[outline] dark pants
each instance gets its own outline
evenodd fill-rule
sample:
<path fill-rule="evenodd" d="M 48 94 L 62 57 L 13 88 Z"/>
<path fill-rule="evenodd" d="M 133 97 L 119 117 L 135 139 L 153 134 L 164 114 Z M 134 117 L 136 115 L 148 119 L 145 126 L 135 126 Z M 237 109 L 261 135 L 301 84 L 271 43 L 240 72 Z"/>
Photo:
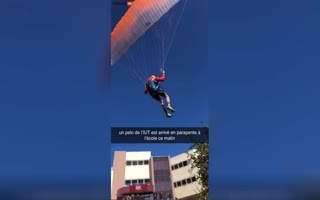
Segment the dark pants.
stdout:
<path fill-rule="evenodd" d="M 161 96 L 164 97 L 166 97 L 166 95 L 164 91 L 160 88 L 159 88 L 155 91 L 151 91 L 150 94 L 155 100 L 160 101 L 161 101 Z"/>

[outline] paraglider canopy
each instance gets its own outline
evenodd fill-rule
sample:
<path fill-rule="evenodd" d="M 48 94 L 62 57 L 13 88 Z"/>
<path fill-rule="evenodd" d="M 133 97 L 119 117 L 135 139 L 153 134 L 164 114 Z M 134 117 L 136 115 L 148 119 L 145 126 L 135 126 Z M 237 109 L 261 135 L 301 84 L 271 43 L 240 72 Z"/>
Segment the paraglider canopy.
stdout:
<path fill-rule="evenodd" d="M 131 70 L 131 73 L 138 78 L 144 84 L 145 80 L 152 74 L 158 73 L 159 69 L 164 70 L 164 66 L 178 26 L 186 4 L 187 0 L 136 0 L 134 1 L 126 1 L 122 3 L 127 9 L 115 26 L 111 34 L 111 67 L 114 68 L 115 64 L 118 64 Z M 127 58 L 128 63 L 122 63 L 123 58 Z M 185 2 L 182 5 L 178 2 Z M 178 4 L 181 5 L 179 8 Z"/>
<path fill-rule="evenodd" d="M 111 34 L 111 65 L 117 62 L 136 41 L 153 25 L 165 14 L 177 3 L 181 0 L 137 0 L 133 2 L 127 2 L 127 5 L 132 5 L 118 23 L 114 29 Z"/>

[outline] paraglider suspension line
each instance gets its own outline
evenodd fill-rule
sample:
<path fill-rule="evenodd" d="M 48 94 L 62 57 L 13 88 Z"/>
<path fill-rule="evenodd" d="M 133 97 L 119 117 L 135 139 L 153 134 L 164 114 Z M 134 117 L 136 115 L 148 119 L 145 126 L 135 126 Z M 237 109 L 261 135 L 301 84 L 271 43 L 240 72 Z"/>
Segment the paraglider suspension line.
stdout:
<path fill-rule="evenodd" d="M 140 80 L 143 85 L 145 85 L 143 80 L 135 70 L 133 70 L 135 74 Z"/>
<path fill-rule="evenodd" d="M 162 66 L 164 66 L 166 60 L 170 49 L 173 42 L 173 40 L 174 38 L 179 25 L 183 14 L 187 3 L 187 0 L 185 0 L 185 5 L 184 3 L 183 9 L 180 16 L 179 17 L 178 23 L 177 24 L 175 28 L 173 33 L 173 37 L 172 37 L 167 50 L 164 57 L 163 61 Z M 161 68 L 164 69 L 164 67 Z"/>

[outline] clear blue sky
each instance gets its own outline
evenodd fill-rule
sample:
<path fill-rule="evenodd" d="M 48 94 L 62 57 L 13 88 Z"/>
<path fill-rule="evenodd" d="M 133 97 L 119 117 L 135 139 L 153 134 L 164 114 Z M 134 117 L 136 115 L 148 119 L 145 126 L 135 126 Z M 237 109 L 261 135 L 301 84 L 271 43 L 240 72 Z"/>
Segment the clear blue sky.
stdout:
<path fill-rule="evenodd" d="M 53 177 L 60 179 L 98 177 L 104 176 L 108 153 L 107 138 L 106 133 L 109 127 L 107 119 L 108 108 L 106 99 L 98 84 L 98 75 L 106 48 L 106 38 L 110 29 L 106 11 L 108 2 L 99 0 L 94 2 L 82 1 L 65 1 L 61 2 L 47 1 L 0 1 L 0 56 L 0 149 L 1 165 L 0 176 L 2 181 L 7 178 L 33 180 L 40 178 L 48 180 Z"/>
<path fill-rule="evenodd" d="M 214 153 L 211 160 L 214 164 L 213 173 L 217 180 L 236 179 L 253 179 L 261 181 L 266 179 L 277 180 L 309 175 L 319 178 L 320 172 L 320 162 L 318 158 L 319 147 L 320 95 L 319 91 L 320 81 L 319 77 L 320 69 L 319 44 L 320 26 L 317 25 L 320 18 L 319 11 L 320 1 L 258 1 L 252 0 L 240 1 L 232 0 L 230 1 L 215 1 L 210 5 L 209 50 L 209 58 L 212 89 L 210 95 L 211 114 L 216 126 L 215 130 Z"/>

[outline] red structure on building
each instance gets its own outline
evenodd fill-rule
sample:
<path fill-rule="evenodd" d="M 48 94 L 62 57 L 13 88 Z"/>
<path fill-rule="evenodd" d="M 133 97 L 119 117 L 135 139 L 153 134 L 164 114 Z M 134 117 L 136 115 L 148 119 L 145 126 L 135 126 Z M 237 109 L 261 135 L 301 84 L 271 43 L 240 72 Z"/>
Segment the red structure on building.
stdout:
<path fill-rule="evenodd" d="M 154 191 L 153 189 L 154 189 L 153 185 L 141 184 L 143 185 L 135 185 L 123 187 L 118 190 L 117 195 L 117 200 L 126 200 L 126 197 L 131 196 L 137 197 L 134 199 L 140 199 L 138 198 L 145 199 L 145 197 L 150 197 L 148 196 L 153 195 Z"/>

